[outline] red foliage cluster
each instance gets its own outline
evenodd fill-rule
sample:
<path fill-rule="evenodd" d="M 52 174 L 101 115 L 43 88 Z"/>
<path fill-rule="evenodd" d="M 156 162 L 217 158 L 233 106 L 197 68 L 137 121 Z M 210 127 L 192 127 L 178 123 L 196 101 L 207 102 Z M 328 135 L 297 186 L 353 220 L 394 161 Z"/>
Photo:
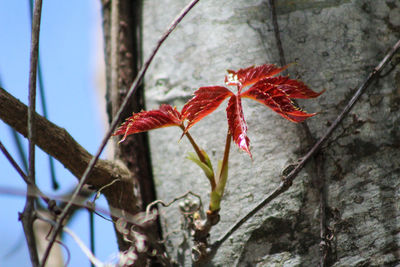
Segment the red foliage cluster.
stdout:
<path fill-rule="evenodd" d="M 318 97 L 323 91 L 317 94 L 300 81 L 284 76 L 272 77 L 288 67 L 287 66 L 280 68 L 272 64 L 267 64 L 255 67 L 254 66 L 236 71 L 228 70 L 228 74 L 225 78 L 225 84 L 229 86 L 237 86 L 237 91 L 236 95 L 226 87 L 218 86 L 202 87 L 194 92 L 194 97 L 188 101 L 180 112 L 168 105 L 163 105 L 157 110 L 139 112 L 128 118 L 113 135 L 124 135 L 123 141 L 127 135 L 163 127 L 172 126 L 181 126 L 185 133 L 196 123 L 219 107 L 222 102 L 229 97 L 227 110 L 228 127 L 234 141 L 237 145 L 251 156 L 247 134 L 247 125 L 243 114 L 243 110 L 241 102 L 241 98 L 249 98 L 257 101 L 267 106 L 285 118 L 293 122 L 302 122 L 307 118 L 315 115 L 315 113 L 306 113 L 296 106 L 291 99 L 300 98 L 306 99 Z M 242 92 L 243 88 L 252 85 L 250 88 Z M 183 123 L 186 119 L 188 123 L 185 127 Z"/>

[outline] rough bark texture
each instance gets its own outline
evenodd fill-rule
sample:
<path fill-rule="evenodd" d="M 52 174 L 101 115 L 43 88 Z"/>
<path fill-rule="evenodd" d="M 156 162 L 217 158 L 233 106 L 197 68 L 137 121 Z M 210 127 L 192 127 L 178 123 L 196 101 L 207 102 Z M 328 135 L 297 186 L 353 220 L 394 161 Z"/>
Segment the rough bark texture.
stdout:
<path fill-rule="evenodd" d="M 381 78 L 370 88 L 351 112 L 324 150 L 323 174 L 327 184 L 327 222 L 332 238 L 329 266 L 390 266 L 400 262 L 399 209 L 400 142 L 400 70 L 398 66 L 386 76 Z M 292 77 L 300 78 L 316 91 L 327 90 L 319 99 L 299 102 L 308 112 L 320 112 L 317 117 L 307 120 L 314 138 L 320 136 L 345 104 L 353 88 L 357 87 L 400 36 L 400 4 L 396 1 L 353 0 L 295 1 L 283 0 L 276 3 L 283 47 L 288 62 L 299 62 L 288 69 Z M 279 62 L 267 2 L 262 0 L 222 1 L 203 0 L 187 17 L 161 48 L 146 78 L 146 93 L 148 109 L 154 108 L 163 102 L 181 106 L 199 86 L 222 85 L 226 69 L 236 69 L 256 64 Z M 315 169 L 305 168 L 291 188 L 250 220 L 223 244 L 210 264 L 216 266 L 317 266 L 319 262 L 319 198 L 311 180 Z M 245 154 L 232 149 L 228 183 L 221 209 L 221 222 L 211 231 L 211 242 L 221 236 L 228 227 L 278 185 L 282 170 L 289 164 L 294 162 L 306 152 L 305 137 L 293 123 L 286 121 L 266 108 L 254 102 L 243 101 L 245 117 L 248 123 L 254 161 Z M 208 202 L 209 184 L 199 168 L 183 157 L 192 149 L 185 139 L 178 143 L 181 132 L 176 127 L 153 131 L 150 135 L 153 168 L 159 198 L 167 200 L 191 190 L 201 195 L 204 202 Z M 160 6 L 159 0 L 144 1 L 143 17 L 144 53 L 148 54 L 158 37 L 187 1 L 167 0 Z M 201 147 L 207 151 L 214 162 L 222 157 L 226 126 L 225 104 L 214 114 L 206 118 L 191 129 L 192 134 Z M 184 232 L 169 234 L 167 245 L 175 258 L 183 265 L 190 266 L 189 245 Z M 164 212 L 164 231 L 168 233 L 181 228 L 180 215 L 176 206 Z"/>

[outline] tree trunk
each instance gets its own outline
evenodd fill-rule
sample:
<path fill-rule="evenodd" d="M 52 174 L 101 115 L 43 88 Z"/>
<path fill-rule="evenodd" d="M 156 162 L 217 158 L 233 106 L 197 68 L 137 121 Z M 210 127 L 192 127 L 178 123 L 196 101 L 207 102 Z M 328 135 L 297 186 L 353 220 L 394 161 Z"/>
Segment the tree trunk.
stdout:
<path fill-rule="evenodd" d="M 106 53 L 106 73 L 107 91 L 106 95 L 107 105 L 107 109 L 110 124 L 116 114 L 132 83 L 141 65 L 141 55 L 140 51 L 141 41 L 140 23 L 141 13 L 141 1 L 133 1 L 122 0 L 118 1 L 103 1 L 103 23 Z M 145 210 L 146 206 L 155 199 L 155 192 L 152 178 L 151 163 L 149 156 L 147 134 L 138 134 L 140 135 L 131 136 L 124 142 L 120 144 L 115 143 L 114 154 L 114 159 L 122 161 L 132 173 L 132 178 L 134 186 L 121 188 L 117 196 L 132 196 L 136 201 L 132 199 L 124 205 L 124 210 L 132 214 Z M 129 116 L 133 113 L 144 109 L 144 105 L 143 88 L 141 87 L 130 102 L 123 115 L 123 119 Z M 131 244 L 124 242 L 122 238 L 118 238 L 120 250 L 127 250 Z M 159 238 L 160 231 L 155 227 L 156 237 Z M 115 203 L 117 207 L 121 207 L 120 203 Z"/>
<path fill-rule="evenodd" d="M 399 211 L 397 203 L 399 195 L 400 155 L 400 70 L 397 65 L 387 76 L 381 78 L 369 88 L 322 150 L 321 160 L 307 166 L 298 176 L 290 189 L 255 215 L 224 242 L 211 261 L 214 266 L 317 266 L 320 261 L 320 201 L 317 177 L 325 179 L 327 232 L 325 239 L 329 246 L 327 265 L 338 266 L 388 266 L 400 261 L 398 231 Z M 327 90 L 318 100 L 301 101 L 300 105 L 310 112 L 320 113 L 307 121 L 312 137 L 319 138 L 346 104 L 351 94 L 369 74 L 399 37 L 400 23 L 399 19 L 400 5 L 395 1 L 327 1 L 295 1 L 283 0 L 276 3 L 281 38 L 287 62 L 293 63 L 288 70 L 292 78 L 299 78 L 316 91 Z M 175 105 L 180 109 L 196 89 L 202 86 L 223 85 L 226 69 L 237 69 L 259 64 L 280 62 L 268 4 L 261 0 L 231 1 L 201 1 L 182 22 L 160 50 L 146 77 L 145 88 L 148 109 L 153 109 L 163 102 Z M 245 118 L 248 124 L 253 160 L 233 147 L 231 154 L 228 183 L 220 211 L 221 221 L 211 232 L 211 243 L 217 239 L 236 221 L 279 185 L 282 171 L 304 155 L 310 147 L 303 129 L 283 119 L 258 103 L 243 101 Z M 176 127 L 157 130 L 149 133 L 154 175 L 159 199 L 167 201 L 190 190 L 201 195 L 204 204 L 208 205 L 209 185 L 201 170 L 184 157 L 192 149 L 186 140 L 178 141 L 181 133 Z M 165 0 L 160 6 L 160 1 L 143 1 L 143 48 L 145 57 L 149 54 L 157 39 L 187 1 Z M 208 116 L 191 129 L 191 133 L 203 149 L 207 151 L 215 165 L 222 156 L 227 125 L 224 103 L 213 115 Z M 182 266 L 190 266 L 190 242 L 185 231 L 172 232 L 181 229 L 181 215 L 176 207 L 169 207 L 162 219 L 165 233 L 171 233 L 168 237 L 169 250 Z"/>

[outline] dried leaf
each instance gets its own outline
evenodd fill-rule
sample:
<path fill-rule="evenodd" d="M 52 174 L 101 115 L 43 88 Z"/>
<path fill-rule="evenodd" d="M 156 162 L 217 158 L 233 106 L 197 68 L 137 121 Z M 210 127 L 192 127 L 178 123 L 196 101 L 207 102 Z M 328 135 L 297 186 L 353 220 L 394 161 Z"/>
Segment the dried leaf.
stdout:
<path fill-rule="evenodd" d="M 260 80 L 265 78 L 270 77 L 279 73 L 288 67 L 288 65 L 280 68 L 273 64 L 266 64 L 259 66 L 253 66 L 243 69 L 237 70 L 239 71 L 227 70 L 228 74 L 225 78 L 226 85 L 237 85 L 241 87 L 244 87 L 251 84 L 255 83 Z"/>
<path fill-rule="evenodd" d="M 227 110 L 228 126 L 234 142 L 238 145 L 240 149 L 242 149 L 248 153 L 251 158 L 251 154 L 249 148 L 249 139 L 247 136 L 247 126 L 244 118 L 242 105 L 241 104 L 241 98 L 237 95 L 233 95 L 229 100 Z"/>
<path fill-rule="evenodd" d="M 213 112 L 225 99 L 233 94 L 230 90 L 224 87 L 218 86 L 212 86 L 210 87 L 202 87 L 194 92 L 194 97 L 186 103 L 182 110 L 182 117 L 188 120 L 188 124 L 185 130 L 185 132 L 196 123 L 206 116 Z"/>
<path fill-rule="evenodd" d="M 180 126 L 182 123 L 182 117 L 175 107 L 169 106 L 171 105 L 163 104 L 158 110 L 144 111 L 135 114 L 135 112 L 132 117 L 127 118 L 125 122 L 115 131 L 113 135 L 124 135 L 120 142 L 124 141 L 127 136 L 133 134 L 147 131 L 159 128 L 171 126 Z"/>

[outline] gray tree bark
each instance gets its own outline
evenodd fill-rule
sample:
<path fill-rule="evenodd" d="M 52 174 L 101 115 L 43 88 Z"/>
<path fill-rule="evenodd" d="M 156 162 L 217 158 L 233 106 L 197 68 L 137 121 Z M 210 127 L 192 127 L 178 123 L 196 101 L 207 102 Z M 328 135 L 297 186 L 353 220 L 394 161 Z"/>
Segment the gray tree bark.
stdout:
<path fill-rule="evenodd" d="M 386 76 L 381 78 L 370 87 L 323 149 L 323 160 L 318 161 L 318 166 L 308 166 L 299 174 L 291 188 L 259 212 L 224 242 L 211 261 L 209 266 L 318 266 L 320 260 L 319 197 L 315 179 L 317 167 L 322 167 L 322 177 L 326 180 L 327 206 L 326 213 L 330 250 L 328 264 L 334 266 L 394 266 L 400 262 L 399 216 L 400 156 L 400 69 L 398 65 Z M 292 78 L 300 78 L 316 91 L 327 90 L 316 100 L 301 101 L 300 105 L 310 112 L 320 112 L 317 116 L 306 121 L 315 139 L 321 136 L 343 107 L 353 91 L 368 75 L 400 36 L 400 4 L 396 1 L 353 0 L 297 1 L 281 0 L 276 3 L 281 38 L 287 62 L 296 62 L 288 70 Z M 160 50 L 146 77 L 145 88 L 148 109 L 156 108 L 162 103 L 169 103 L 181 108 L 199 86 L 223 85 L 225 70 L 280 61 L 267 2 L 262 0 L 220 1 L 205 0 L 200 2 L 178 27 Z M 297 125 L 285 120 L 257 102 L 243 101 L 245 118 L 248 124 L 253 160 L 234 146 L 231 152 L 228 182 L 220 211 L 221 221 L 211 232 L 211 243 L 217 239 L 239 218 L 245 214 L 267 194 L 279 185 L 282 170 L 305 154 L 308 147 L 305 134 Z M 166 128 L 149 133 L 154 176 L 158 197 L 167 201 L 190 190 L 201 195 L 204 204 L 208 205 L 209 184 L 200 169 L 184 157 L 192 149 L 186 140 L 178 141 L 181 134 L 179 128 Z M 159 1 L 149 0 L 143 2 L 143 45 L 145 58 L 165 28 L 187 1 L 169 0 Z M 208 152 L 215 164 L 222 156 L 227 126 L 225 110 L 226 102 L 213 114 L 207 117 L 192 128 L 191 133 L 202 148 Z M 163 232 L 168 235 L 166 245 L 172 256 L 185 266 L 190 266 L 190 241 L 184 231 L 173 232 L 182 228 L 181 214 L 176 206 L 162 211 Z"/>

